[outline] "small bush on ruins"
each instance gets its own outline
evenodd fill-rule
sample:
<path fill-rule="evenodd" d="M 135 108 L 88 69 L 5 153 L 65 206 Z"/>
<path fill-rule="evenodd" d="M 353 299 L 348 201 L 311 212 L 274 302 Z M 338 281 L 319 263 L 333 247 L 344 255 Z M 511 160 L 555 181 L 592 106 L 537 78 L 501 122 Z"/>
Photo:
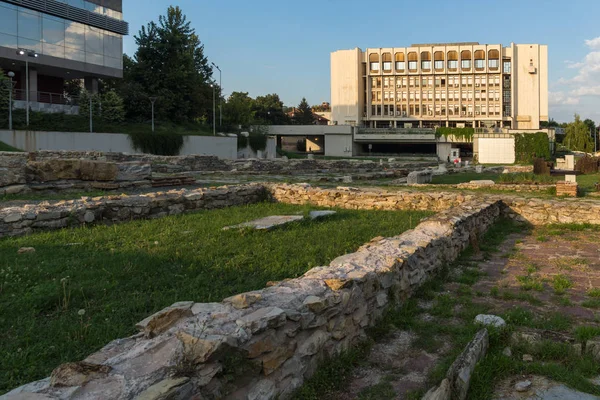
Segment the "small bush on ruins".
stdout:
<path fill-rule="evenodd" d="M 168 156 L 175 156 L 179 154 L 184 144 L 184 137 L 176 133 L 171 133 L 163 132 L 159 133 L 143 132 L 135 132 L 129 134 L 130 141 L 135 149 L 145 153 Z"/>

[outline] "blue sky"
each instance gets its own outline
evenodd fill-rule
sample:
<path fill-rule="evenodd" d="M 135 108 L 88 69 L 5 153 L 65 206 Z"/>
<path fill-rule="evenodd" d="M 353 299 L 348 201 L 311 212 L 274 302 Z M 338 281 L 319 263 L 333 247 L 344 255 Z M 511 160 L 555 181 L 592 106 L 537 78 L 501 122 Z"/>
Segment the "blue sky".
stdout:
<path fill-rule="evenodd" d="M 224 92 L 245 91 L 254 96 L 277 92 L 287 106 L 297 105 L 304 96 L 311 105 L 330 100 L 329 53 L 338 49 L 407 46 L 413 43 L 475 41 L 482 43 L 540 43 L 549 45 L 550 116 L 559 121 L 571 120 L 574 112 L 600 123 L 600 0 L 549 0 L 409 1 L 403 0 L 370 2 L 349 0 L 306 0 L 299 2 L 260 0 L 218 0 L 214 1 L 182 0 L 177 2 L 191 22 L 205 47 L 205 55 L 222 68 Z M 135 51 L 134 35 L 145 24 L 163 14 L 172 1 L 164 0 L 124 0 L 124 17 L 130 24 L 131 35 L 125 38 L 124 51 L 131 56 Z"/>

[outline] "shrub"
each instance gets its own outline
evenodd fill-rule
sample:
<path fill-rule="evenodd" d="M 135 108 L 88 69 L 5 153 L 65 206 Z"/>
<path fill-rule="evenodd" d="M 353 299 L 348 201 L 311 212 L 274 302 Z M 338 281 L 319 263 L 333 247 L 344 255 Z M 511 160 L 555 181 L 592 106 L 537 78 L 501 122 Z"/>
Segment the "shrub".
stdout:
<path fill-rule="evenodd" d="M 551 164 L 541 158 L 538 158 L 534 160 L 534 173 L 540 175 L 540 176 L 544 175 L 549 176 L 550 174 L 551 168 Z"/>
<path fill-rule="evenodd" d="M 585 174 L 591 174 L 595 173 L 599 171 L 600 159 L 599 157 L 590 157 L 586 156 L 579 159 L 576 164 L 575 170 L 581 172 Z"/>
<path fill-rule="evenodd" d="M 474 133 L 474 128 L 456 128 L 442 127 L 436 129 L 436 137 L 438 138 L 442 136 L 447 137 L 452 135 L 457 139 L 463 139 L 466 141 L 472 141 Z"/>
<path fill-rule="evenodd" d="M 184 138 L 182 135 L 175 133 L 162 133 L 134 132 L 128 134 L 133 147 L 137 150 L 151 154 L 169 156 L 173 156 L 178 155 L 182 148 L 184 143 Z"/>
<path fill-rule="evenodd" d="M 102 119 L 107 122 L 112 123 L 119 123 L 124 121 L 125 117 L 125 113 L 124 108 L 123 101 L 119 95 L 115 91 L 111 90 L 102 96 Z"/>
<path fill-rule="evenodd" d="M 549 138 L 545 132 L 539 132 L 532 134 L 525 133 L 521 134 L 515 134 L 515 147 L 516 163 L 532 163 L 534 159 L 539 158 L 547 160 L 550 158 L 550 149 Z"/>
<path fill-rule="evenodd" d="M 238 137 L 237 144 L 237 148 L 240 149 L 245 149 L 248 145 L 248 137 L 245 136 L 241 134 L 238 134 L 237 137 Z"/>

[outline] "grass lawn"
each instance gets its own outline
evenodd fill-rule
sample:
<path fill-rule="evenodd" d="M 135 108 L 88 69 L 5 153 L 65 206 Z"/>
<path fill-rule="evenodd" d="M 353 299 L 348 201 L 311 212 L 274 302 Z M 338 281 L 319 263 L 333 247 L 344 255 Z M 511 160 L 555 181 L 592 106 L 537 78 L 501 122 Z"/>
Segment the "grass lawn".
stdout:
<path fill-rule="evenodd" d="M 18 149 L 7 144 L 1 141 L 0 142 L 0 151 L 15 152 L 22 152 L 22 150 Z"/>
<path fill-rule="evenodd" d="M 270 232 L 236 230 L 222 231 L 223 227 L 274 214 L 307 212 L 308 207 L 282 204 L 263 203 L 254 205 L 207 211 L 147 221 L 137 221 L 118 225 L 71 229 L 0 240 L 0 393 L 30 381 L 46 377 L 59 363 L 79 360 L 116 338 L 133 335 L 136 322 L 174 302 L 189 300 L 200 302 L 219 301 L 232 294 L 262 288 L 268 282 L 299 276 L 314 266 L 325 265 L 337 256 L 354 251 L 361 245 L 376 236 L 394 236 L 414 226 L 430 212 L 338 210 L 338 214 L 326 220 L 298 222 Z M 36 248 L 36 253 L 18 255 L 17 250 L 24 246 Z M 83 316 L 78 315 L 79 310 L 86 310 Z"/>
<path fill-rule="evenodd" d="M 492 180 L 496 182 L 498 179 L 500 174 L 494 173 L 486 173 L 467 172 L 463 173 L 449 174 L 434 176 L 432 178 L 432 184 L 457 184 L 469 182 L 472 180 Z"/>

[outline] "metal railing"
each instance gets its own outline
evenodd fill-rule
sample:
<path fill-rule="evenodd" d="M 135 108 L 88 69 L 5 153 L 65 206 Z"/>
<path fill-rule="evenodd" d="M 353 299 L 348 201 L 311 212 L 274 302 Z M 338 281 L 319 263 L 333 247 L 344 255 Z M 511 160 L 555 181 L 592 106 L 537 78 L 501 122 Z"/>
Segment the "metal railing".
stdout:
<path fill-rule="evenodd" d="M 31 91 L 29 97 L 29 102 L 34 102 L 50 104 L 65 105 L 70 105 L 75 106 L 79 104 L 79 97 L 70 95 L 63 93 L 53 93 L 47 92 Z M 27 101 L 27 90 L 14 90 L 14 95 L 13 99 L 17 101 Z"/>
<path fill-rule="evenodd" d="M 358 128 L 357 131 L 358 134 L 434 134 L 436 129 L 427 128 Z"/>

